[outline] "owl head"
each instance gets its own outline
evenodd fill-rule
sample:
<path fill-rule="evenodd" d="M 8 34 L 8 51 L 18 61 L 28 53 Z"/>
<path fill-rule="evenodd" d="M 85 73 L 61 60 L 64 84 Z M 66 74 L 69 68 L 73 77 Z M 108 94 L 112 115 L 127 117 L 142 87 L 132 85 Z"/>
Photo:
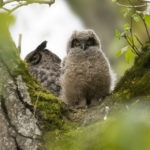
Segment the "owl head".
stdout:
<path fill-rule="evenodd" d="M 42 42 L 34 51 L 33 51 L 27 55 L 25 59 L 29 66 L 34 66 L 39 65 L 50 62 L 56 63 L 60 63 L 61 62 L 60 58 L 50 51 L 46 49 L 47 41 Z"/>
<path fill-rule="evenodd" d="M 93 30 L 85 30 L 81 31 L 74 31 L 70 38 L 69 39 L 67 47 L 67 54 L 72 51 L 74 51 L 78 49 L 79 50 L 80 48 L 80 50 L 85 52 L 96 47 L 96 48 L 100 49 L 100 43 L 99 39 L 96 34 Z"/>

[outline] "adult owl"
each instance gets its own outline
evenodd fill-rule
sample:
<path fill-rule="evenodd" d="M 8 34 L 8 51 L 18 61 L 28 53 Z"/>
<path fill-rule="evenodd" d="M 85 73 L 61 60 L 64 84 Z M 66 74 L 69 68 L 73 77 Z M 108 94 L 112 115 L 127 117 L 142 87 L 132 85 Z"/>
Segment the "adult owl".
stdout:
<path fill-rule="evenodd" d="M 112 88 L 113 82 L 112 72 L 110 66 L 108 59 L 106 57 L 103 52 L 101 48 L 101 45 L 99 39 L 96 34 L 93 30 L 85 30 L 83 31 L 74 31 L 68 42 L 67 51 L 67 55 L 64 59 L 62 63 L 62 66 L 61 73 L 62 71 L 61 80 L 62 93 L 61 91 L 63 101 L 67 104 L 71 106 L 83 107 L 95 105 L 99 104 L 99 103 L 101 99 L 109 94 Z"/>
<path fill-rule="evenodd" d="M 33 51 L 27 55 L 25 59 L 28 64 L 29 70 L 32 75 L 40 82 L 42 86 L 48 90 L 53 94 L 56 96 L 59 96 L 60 92 L 60 84 L 59 80 L 60 76 L 60 67 L 61 59 L 49 50 L 45 49 L 46 47 L 47 41 L 44 41 Z"/>

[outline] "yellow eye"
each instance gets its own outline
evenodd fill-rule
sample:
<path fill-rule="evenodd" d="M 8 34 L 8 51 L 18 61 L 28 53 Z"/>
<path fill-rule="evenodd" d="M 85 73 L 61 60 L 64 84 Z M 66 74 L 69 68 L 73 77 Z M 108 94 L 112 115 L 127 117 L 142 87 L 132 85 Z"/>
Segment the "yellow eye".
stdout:
<path fill-rule="evenodd" d="M 28 61 L 29 63 L 33 65 L 37 64 L 41 61 L 42 55 L 39 53 L 35 53 L 35 55 L 34 53 Z"/>
<path fill-rule="evenodd" d="M 90 40 L 88 40 L 87 43 L 88 46 L 90 46 L 94 43 Z"/>
<path fill-rule="evenodd" d="M 75 46 L 80 46 L 80 42 L 79 41 L 75 41 Z"/>

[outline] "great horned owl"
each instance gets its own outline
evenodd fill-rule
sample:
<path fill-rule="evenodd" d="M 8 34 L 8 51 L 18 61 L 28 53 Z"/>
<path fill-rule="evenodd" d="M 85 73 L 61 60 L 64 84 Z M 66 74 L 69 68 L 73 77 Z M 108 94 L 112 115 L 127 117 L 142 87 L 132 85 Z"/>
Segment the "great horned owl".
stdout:
<path fill-rule="evenodd" d="M 113 83 L 111 69 L 108 60 L 101 49 L 101 47 L 99 39 L 93 30 L 86 30 L 82 31 L 74 31 L 68 42 L 67 51 L 67 55 L 64 59 L 62 63 L 61 88 L 62 86 L 62 98 L 65 103 L 71 106 L 77 105 L 75 106 L 79 107 L 90 106 L 99 104 L 100 99 L 101 99 L 109 94 Z"/>
<path fill-rule="evenodd" d="M 42 86 L 48 90 L 56 96 L 59 96 L 60 90 L 60 84 L 59 80 L 60 76 L 60 67 L 61 59 L 49 50 L 45 49 L 46 47 L 47 41 L 44 41 L 33 51 L 27 55 L 25 59 L 28 64 L 29 70 L 34 77 L 40 82 Z"/>

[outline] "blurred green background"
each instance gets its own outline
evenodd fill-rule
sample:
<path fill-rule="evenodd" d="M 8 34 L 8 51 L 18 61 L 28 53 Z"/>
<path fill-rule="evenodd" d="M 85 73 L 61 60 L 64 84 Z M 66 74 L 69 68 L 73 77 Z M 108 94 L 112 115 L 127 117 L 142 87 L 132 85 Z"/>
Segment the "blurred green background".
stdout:
<path fill-rule="evenodd" d="M 125 24 L 130 23 L 130 19 L 128 17 L 124 18 L 125 9 L 126 7 L 118 5 L 110 0 L 56 0 L 54 4 L 50 8 L 48 5 L 36 4 L 25 6 L 18 9 L 13 13 L 16 17 L 16 21 L 15 25 L 11 28 L 11 32 L 16 44 L 18 43 L 18 34 L 22 33 L 22 49 L 21 58 L 25 58 L 25 54 L 26 55 L 37 47 L 42 41 L 47 40 L 48 44 L 47 48 L 62 58 L 67 54 L 65 54 L 66 48 L 66 44 L 69 37 L 73 30 L 81 30 L 85 28 L 88 29 L 88 28 L 93 29 L 97 33 L 100 38 L 102 44 L 102 48 L 106 55 L 109 59 L 112 67 L 114 71 L 117 75 L 119 79 L 124 73 L 132 64 L 133 60 L 126 62 L 124 55 L 117 58 L 116 55 L 118 51 L 127 45 L 126 40 L 115 40 L 115 30 L 119 30 L 122 31 Z M 137 35 L 143 43 L 147 37 L 145 30 L 142 23 L 134 23 L 134 32 L 138 31 Z M 120 3 L 124 5 L 127 4 L 128 0 L 119 0 Z M 137 4 L 135 5 L 141 4 L 140 0 L 129 0 Z"/>
<path fill-rule="evenodd" d="M 48 44 L 47 48 L 62 58 L 65 56 L 66 46 L 67 41 L 70 35 L 74 29 L 80 30 L 86 28 L 94 29 L 100 38 L 102 44 L 102 48 L 106 55 L 109 59 L 112 67 L 114 71 L 117 75 L 118 79 L 124 74 L 124 71 L 128 69 L 133 63 L 133 59 L 128 62 L 125 61 L 125 56 L 116 57 L 117 52 L 128 44 L 123 39 L 119 40 L 115 40 L 115 31 L 118 30 L 122 31 L 125 24 L 130 23 L 130 19 L 128 17 L 124 17 L 125 13 L 125 9 L 124 5 L 129 5 L 128 0 L 118 0 L 119 3 L 123 5 L 123 6 L 118 5 L 110 0 L 56 0 L 54 4 L 50 7 L 46 5 L 35 4 L 22 7 L 16 10 L 13 14 L 16 18 L 16 22 L 11 29 L 12 36 L 15 41 L 16 45 L 18 44 L 18 36 L 21 32 L 22 36 L 22 49 L 21 58 L 25 58 L 26 55 L 37 47 L 42 41 L 47 40 Z M 142 22 L 138 23 L 133 22 L 133 28 L 134 26 L 133 32 L 137 34 L 137 35 L 144 44 L 147 38 L 145 30 Z M 143 0 L 130 0 L 136 5 L 143 4 Z M 139 46 L 137 42 L 136 44 Z"/>

